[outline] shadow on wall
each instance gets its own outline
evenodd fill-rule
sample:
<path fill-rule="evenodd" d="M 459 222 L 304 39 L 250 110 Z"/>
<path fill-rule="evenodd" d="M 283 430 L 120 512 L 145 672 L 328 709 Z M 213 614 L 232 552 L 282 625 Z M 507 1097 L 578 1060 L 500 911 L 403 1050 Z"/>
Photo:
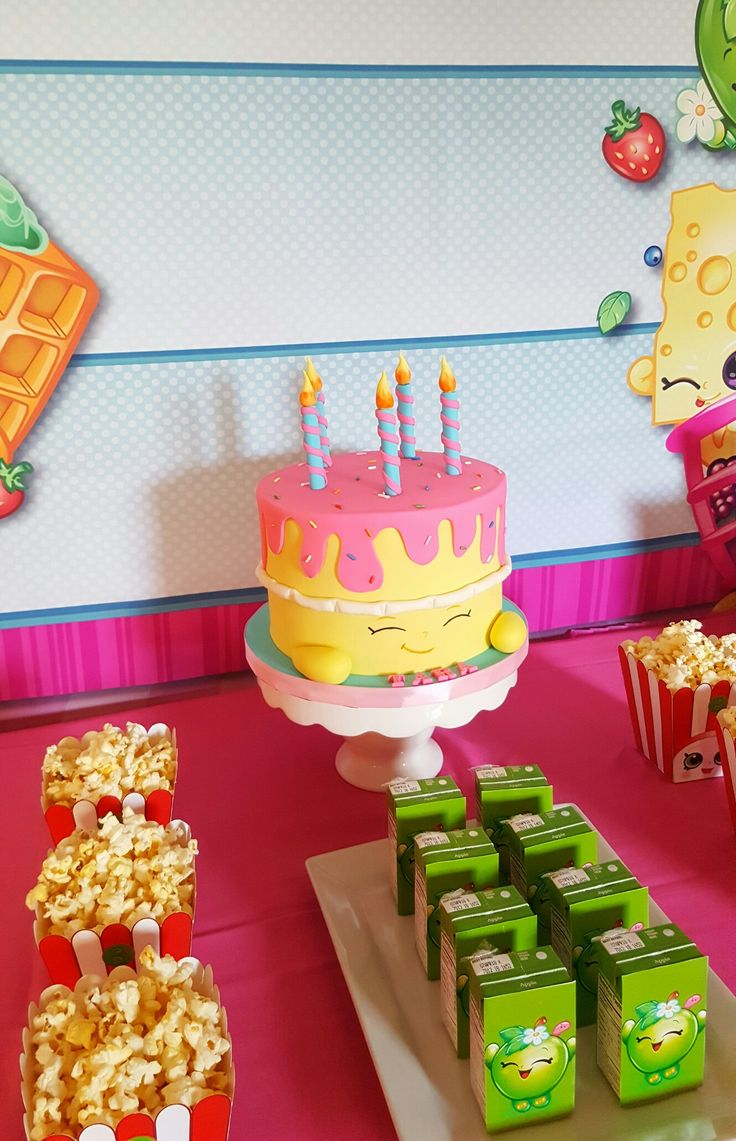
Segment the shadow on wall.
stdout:
<path fill-rule="evenodd" d="M 700 603 L 715 602 L 726 592 L 727 587 L 698 540 L 693 546 L 679 546 L 653 553 L 646 560 L 636 560 L 632 585 L 632 614 L 643 614 Z M 638 516 L 637 533 L 644 536 L 680 534 L 693 534 L 697 531 L 688 507 L 683 521 L 682 507 L 686 493 L 683 488 L 682 500 L 637 503 L 631 510 Z"/>
<path fill-rule="evenodd" d="M 258 433 L 255 414 L 239 394 L 243 381 L 233 371 L 224 371 L 207 380 L 210 399 L 204 394 L 191 399 L 192 424 L 201 424 L 201 436 L 193 453 L 191 468 L 162 480 L 153 490 L 159 593 L 163 597 L 204 592 L 242 589 L 256 585 L 254 571 L 260 557 L 260 540 L 254 489 L 259 479 L 271 470 L 294 459 L 294 448 L 283 454 L 250 458 L 242 453 L 247 447 L 257 451 Z"/>

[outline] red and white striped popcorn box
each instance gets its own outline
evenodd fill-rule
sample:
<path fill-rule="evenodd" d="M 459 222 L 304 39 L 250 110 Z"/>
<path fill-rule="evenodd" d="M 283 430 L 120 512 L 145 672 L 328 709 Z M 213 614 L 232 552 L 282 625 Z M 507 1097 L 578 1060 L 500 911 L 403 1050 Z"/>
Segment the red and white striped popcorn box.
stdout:
<path fill-rule="evenodd" d="M 736 684 L 721 680 L 712 686 L 704 683 L 693 689 L 685 685 L 674 692 L 639 660 L 620 645 L 619 656 L 636 745 L 647 758 L 655 762 L 660 771 L 675 784 L 722 776 L 721 757 L 716 736 L 717 715 L 720 710 L 736 703 Z"/>
<path fill-rule="evenodd" d="M 90 1124 L 75 1132 L 60 1130 L 46 1137 L 46 1141 L 137 1141 L 144 1138 L 156 1141 L 227 1141 L 230 1121 L 235 1078 L 232 1062 L 232 1039 L 228 1032 L 226 1011 L 221 1005 L 219 989 L 214 983 L 211 966 L 203 966 L 197 959 L 188 959 L 194 966 L 193 978 L 195 989 L 203 996 L 216 1001 L 221 1008 L 223 1036 L 230 1042 L 228 1081 L 228 1093 L 213 1092 L 191 1108 L 181 1104 L 165 1105 L 152 1116 L 147 1113 L 126 1114 L 114 1128 L 106 1124 Z M 71 988 L 55 984 L 42 992 L 38 1004 L 29 1005 L 28 1024 L 23 1033 L 23 1053 L 20 1059 L 25 1137 L 30 1138 L 31 1114 L 36 1076 L 34 1070 L 32 1050 L 32 1021 L 54 996 L 96 985 L 96 979 L 86 976 Z M 116 967 L 113 978 L 129 978 L 133 972 L 128 967 Z"/>
<path fill-rule="evenodd" d="M 192 915 L 182 911 L 172 912 L 162 920 L 143 917 L 130 927 L 123 923 L 109 924 L 99 935 L 96 931 L 79 930 L 71 937 L 48 933 L 48 923 L 41 917 L 41 904 L 37 904 L 34 934 L 39 951 L 53 983 L 62 984 L 72 989 L 81 977 L 87 974 L 105 976 L 117 967 L 127 966 L 137 970 L 140 954 L 144 947 L 152 946 L 159 955 L 169 955 L 178 960 L 186 958 L 191 954 L 194 912 L 196 904 L 196 878 L 193 870 Z M 176 830 L 183 847 L 192 838 L 189 827 L 183 820 L 170 821 L 169 827 Z"/>
<path fill-rule="evenodd" d="M 48 802 L 45 785 L 42 789 L 41 805 L 52 840 L 55 845 L 79 827 L 91 830 L 101 818 L 109 813 L 120 815 L 124 806 L 143 814 L 146 818 L 166 825 L 172 818 L 174 790 L 178 765 L 178 752 L 176 730 L 162 723 L 156 723 L 147 730 L 147 736 L 154 743 L 163 739 L 172 741 L 175 759 L 175 776 L 171 790 L 157 789 L 145 796 L 139 792 L 131 791 L 121 797 L 106 794 L 95 802 L 86 799 L 77 801 L 70 805 Z M 58 745 L 78 745 L 80 750 L 96 735 L 93 729 L 79 738 L 68 736 L 59 741 Z"/>
<path fill-rule="evenodd" d="M 736 829 L 736 742 L 730 732 L 724 727 L 720 713 L 717 718 L 716 733 L 730 813 L 734 829 Z"/>

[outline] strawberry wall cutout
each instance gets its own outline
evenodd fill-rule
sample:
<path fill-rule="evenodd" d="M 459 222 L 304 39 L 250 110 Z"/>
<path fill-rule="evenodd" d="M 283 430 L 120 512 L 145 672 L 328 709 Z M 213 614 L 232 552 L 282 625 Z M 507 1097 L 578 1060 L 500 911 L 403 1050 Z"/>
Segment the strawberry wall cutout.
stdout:
<path fill-rule="evenodd" d="M 612 105 L 613 122 L 606 128 L 602 144 L 603 157 L 611 169 L 626 179 L 639 183 L 651 181 L 660 171 L 666 151 L 666 137 L 660 122 L 653 116 L 637 108 L 633 111 L 626 108 L 624 100 L 617 100 Z"/>

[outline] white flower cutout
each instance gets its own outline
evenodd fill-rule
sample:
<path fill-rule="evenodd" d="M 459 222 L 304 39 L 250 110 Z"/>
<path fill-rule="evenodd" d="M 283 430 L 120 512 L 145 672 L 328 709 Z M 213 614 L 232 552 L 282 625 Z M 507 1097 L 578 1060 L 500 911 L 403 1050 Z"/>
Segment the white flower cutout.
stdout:
<path fill-rule="evenodd" d="M 681 1011 L 681 1007 L 679 1003 L 676 999 L 671 999 L 665 1002 L 658 1002 L 656 1010 L 656 1015 L 658 1019 L 669 1019 L 673 1017 Z"/>
<path fill-rule="evenodd" d="M 678 95 L 676 103 L 681 115 L 678 121 L 676 131 L 678 139 L 684 143 L 691 142 L 696 136 L 701 143 L 708 143 L 714 139 L 716 131 L 716 122 L 722 120 L 722 114 L 716 105 L 704 81 L 699 79 L 695 89 L 685 89 Z"/>
<path fill-rule="evenodd" d="M 536 1026 L 534 1027 L 525 1029 L 523 1033 L 523 1042 L 525 1046 L 533 1045 L 538 1047 L 544 1041 L 550 1037 L 549 1033 L 544 1026 Z"/>

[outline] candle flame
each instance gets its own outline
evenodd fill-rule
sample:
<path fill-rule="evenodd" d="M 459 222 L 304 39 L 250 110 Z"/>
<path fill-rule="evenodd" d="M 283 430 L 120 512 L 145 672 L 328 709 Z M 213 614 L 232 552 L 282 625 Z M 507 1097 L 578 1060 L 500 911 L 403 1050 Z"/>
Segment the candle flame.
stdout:
<path fill-rule="evenodd" d="M 376 391 L 376 407 L 383 409 L 387 409 L 392 407 L 394 402 L 392 393 L 388 385 L 387 379 L 385 371 L 383 371 L 379 380 Z"/>
<path fill-rule="evenodd" d="M 395 372 L 395 378 L 397 383 L 404 384 L 408 383 L 411 379 L 412 373 L 407 361 L 404 356 L 401 350 L 399 354 L 399 360 Z"/>
<path fill-rule="evenodd" d="M 439 386 L 442 391 L 446 393 L 454 392 L 456 389 L 456 380 L 454 375 L 444 356 L 441 359 L 441 370 L 439 380 Z"/>
<path fill-rule="evenodd" d="M 323 386 L 322 379 L 314 367 L 311 357 L 306 357 L 306 374 L 315 392 L 320 392 Z"/>
<path fill-rule="evenodd" d="M 315 405 L 316 401 L 316 397 L 315 390 L 305 369 L 303 374 L 304 380 L 299 399 L 300 403 L 303 407 L 310 407 Z"/>

